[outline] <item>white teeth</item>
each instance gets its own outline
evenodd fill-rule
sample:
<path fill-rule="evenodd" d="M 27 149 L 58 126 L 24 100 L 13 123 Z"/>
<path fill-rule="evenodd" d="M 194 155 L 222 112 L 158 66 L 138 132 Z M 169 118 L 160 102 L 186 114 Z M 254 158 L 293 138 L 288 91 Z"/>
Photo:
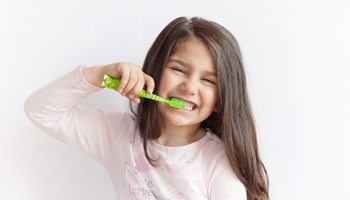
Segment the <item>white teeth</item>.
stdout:
<path fill-rule="evenodd" d="M 186 103 L 185 106 L 185 108 L 183 109 L 191 111 L 194 110 L 195 107 L 196 106 L 192 105 Z"/>
<path fill-rule="evenodd" d="M 192 103 L 186 101 L 180 98 L 176 97 L 170 97 L 172 98 L 176 98 L 181 100 L 184 101 L 185 105 L 185 108 L 184 109 L 189 111 L 193 111 L 196 107 L 196 105 Z"/>
<path fill-rule="evenodd" d="M 186 106 L 187 107 L 191 109 L 189 110 L 194 110 L 196 107 L 196 105 L 188 102 L 185 102 Z"/>

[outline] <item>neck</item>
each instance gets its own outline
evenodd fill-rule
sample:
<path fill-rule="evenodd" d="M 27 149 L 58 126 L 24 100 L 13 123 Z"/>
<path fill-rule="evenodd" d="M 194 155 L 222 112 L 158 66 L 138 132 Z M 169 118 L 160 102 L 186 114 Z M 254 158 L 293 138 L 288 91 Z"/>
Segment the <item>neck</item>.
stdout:
<path fill-rule="evenodd" d="M 200 127 L 199 125 L 189 126 L 181 126 L 165 125 L 162 132 L 160 137 L 154 140 L 159 144 L 163 144 L 162 145 L 175 147 L 177 146 L 181 146 L 193 143 L 201 138 L 205 135 L 205 130 L 201 128 Z"/>

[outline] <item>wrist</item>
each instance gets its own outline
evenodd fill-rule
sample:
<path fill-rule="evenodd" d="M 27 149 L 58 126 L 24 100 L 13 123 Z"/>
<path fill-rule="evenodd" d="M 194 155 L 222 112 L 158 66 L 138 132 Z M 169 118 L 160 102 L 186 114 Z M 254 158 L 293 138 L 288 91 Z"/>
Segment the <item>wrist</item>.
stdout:
<path fill-rule="evenodd" d="M 98 87 L 102 88 L 101 84 L 103 80 L 103 75 L 104 75 L 102 71 L 100 66 L 96 65 L 96 66 L 89 67 L 82 69 L 82 72 L 85 79 L 86 80 L 90 83 Z"/>

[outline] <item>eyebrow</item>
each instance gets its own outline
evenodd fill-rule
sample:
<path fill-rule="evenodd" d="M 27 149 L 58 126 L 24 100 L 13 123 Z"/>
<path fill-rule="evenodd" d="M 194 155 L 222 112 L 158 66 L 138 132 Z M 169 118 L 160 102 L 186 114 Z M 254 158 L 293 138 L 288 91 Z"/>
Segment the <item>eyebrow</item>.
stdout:
<path fill-rule="evenodd" d="M 169 62 L 176 62 L 186 67 L 190 67 L 190 65 L 189 64 L 177 59 L 169 59 L 168 63 Z M 210 75 L 214 76 L 218 75 L 216 73 L 211 71 L 205 70 L 204 72 Z"/>

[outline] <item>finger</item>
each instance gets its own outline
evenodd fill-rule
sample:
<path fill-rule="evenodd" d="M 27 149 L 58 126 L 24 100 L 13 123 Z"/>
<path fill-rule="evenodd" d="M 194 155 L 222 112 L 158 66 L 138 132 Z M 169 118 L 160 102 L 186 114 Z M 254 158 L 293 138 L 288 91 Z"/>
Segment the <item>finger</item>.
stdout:
<path fill-rule="evenodd" d="M 138 93 L 142 90 L 145 83 L 144 77 L 143 74 L 145 74 L 141 71 L 138 71 L 138 80 L 134 87 L 132 89 L 129 94 L 134 95 L 132 96 L 137 96 Z"/>
<path fill-rule="evenodd" d="M 131 70 L 130 72 L 130 76 L 128 82 L 125 87 L 123 91 L 124 96 L 125 95 L 129 95 L 130 91 L 134 86 L 136 83 L 138 79 L 137 73 L 135 71 Z"/>
<path fill-rule="evenodd" d="M 138 97 L 131 98 L 127 97 L 131 103 L 132 102 L 137 103 L 137 104 L 141 102 L 139 101 L 142 100 Z"/>
<path fill-rule="evenodd" d="M 152 77 L 146 74 L 144 74 L 145 81 L 147 86 L 147 91 L 150 93 L 152 93 L 154 89 L 155 85 L 154 80 Z"/>
<path fill-rule="evenodd" d="M 139 97 L 137 97 L 133 99 L 133 102 L 139 104 L 141 100 Z"/>
<path fill-rule="evenodd" d="M 122 71 L 121 72 L 121 79 L 119 84 L 118 91 L 121 93 L 123 93 L 125 87 L 129 79 L 130 74 L 130 70 L 124 70 Z"/>

